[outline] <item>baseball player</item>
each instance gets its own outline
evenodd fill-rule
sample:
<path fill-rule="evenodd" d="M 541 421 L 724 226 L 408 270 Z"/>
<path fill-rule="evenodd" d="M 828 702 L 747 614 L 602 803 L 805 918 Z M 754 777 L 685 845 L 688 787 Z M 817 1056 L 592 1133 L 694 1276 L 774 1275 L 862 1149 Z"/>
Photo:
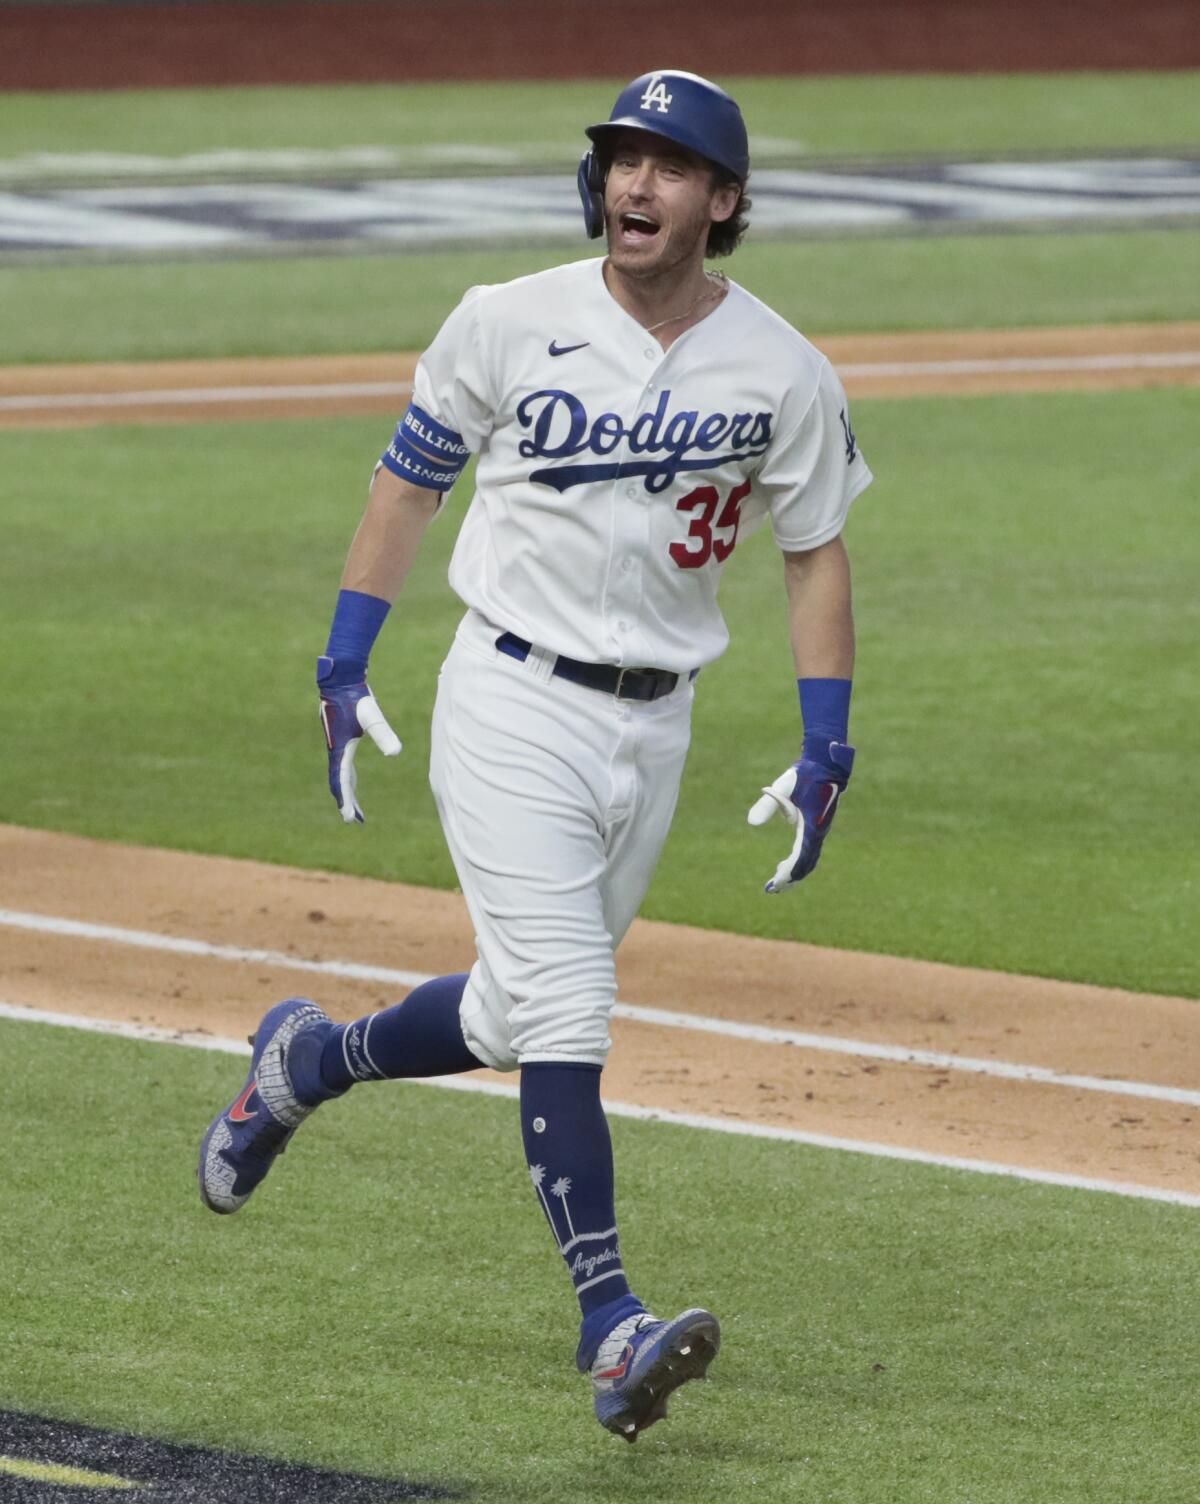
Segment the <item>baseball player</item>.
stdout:
<path fill-rule="evenodd" d="M 718 1318 L 699 1307 L 659 1321 L 629 1286 L 618 1237 L 610 1141 L 599 1092 L 615 995 L 614 952 L 639 908 L 671 822 L 687 749 L 697 675 L 728 643 L 716 593 L 740 539 L 767 521 L 781 550 L 803 721 L 802 753 L 750 809 L 752 825 L 779 813 L 792 829 L 792 847 L 765 886 L 779 894 L 813 871 L 854 763 L 847 730 L 854 651 L 849 568 L 841 536 L 849 505 L 870 481 L 839 380 L 819 351 L 760 301 L 704 263 L 735 248 L 746 228 L 747 134 L 738 105 L 712 82 L 669 69 L 641 76 L 622 91 L 608 120 L 592 126 L 578 178 L 588 235 L 607 235 L 607 255 L 466 293 L 418 364 L 412 400 L 375 472 L 367 509 L 350 550 L 326 652 L 317 671 L 332 793 L 345 822 L 362 821 L 354 761 L 364 733 L 388 756 L 402 749 L 367 685 L 367 657 L 431 522 L 472 454 L 476 488 L 454 547 L 449 580 L 467 609 L 440 675 L 432 732 L 430 783 L 478 940 L 471 971 L 426 982 L 398 1005 L 342 1026 L 307 999 L 288 999 L 265 1014 L 242 1091 L 206 1130 L 199 1163 L 203 1201 L 217 1213 L 239 1210 L 303 1119 L 357 1082 L 492 1069 L 520 1072 L 520 1124 L 532 1186 L 565 1260 L 582 1311 L 577 1366 L 590 1375 L 600 1424 L 629 1440 L 664 1415 L 668 1394 L 705 1371 L 719 1348 Z"/>

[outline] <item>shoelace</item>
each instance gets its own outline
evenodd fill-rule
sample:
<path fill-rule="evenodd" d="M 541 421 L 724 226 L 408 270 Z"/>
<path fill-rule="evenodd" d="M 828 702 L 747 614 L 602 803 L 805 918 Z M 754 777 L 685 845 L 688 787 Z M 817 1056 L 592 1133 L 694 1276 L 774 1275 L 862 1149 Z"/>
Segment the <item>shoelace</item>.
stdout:
<path fill-rule="evenodd" d="M 241 1157 L 257 1161 L 283 1153 L 294 1131 L 276 1122 L 272 1121 L 263 1124 L 257 1128 L 250 1144 L 240 1151 Z"/>
<path fill-rule="evenodd" d="M 647 1311 L 631 1316 L 617 1326 L 606 1338 L 599 1348 L 592 1367 L 593 1372 L 602 1371 L 613 1366 L 620 1358 L 632 1337 L 649 1325 L 659 1325 L 659 1319 Z"/>

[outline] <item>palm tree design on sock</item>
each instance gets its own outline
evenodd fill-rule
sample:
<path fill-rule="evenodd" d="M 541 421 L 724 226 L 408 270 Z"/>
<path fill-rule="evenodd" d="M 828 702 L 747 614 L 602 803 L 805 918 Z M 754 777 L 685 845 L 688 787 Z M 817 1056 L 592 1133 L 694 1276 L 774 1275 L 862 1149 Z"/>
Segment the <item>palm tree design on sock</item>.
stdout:
<path fill-rule="evenodd" d="M 558 1235 L 542 1184 L 546 1173 L 543 1165 L 528 1165 L 532 1182 L 540 1200 L 552 1231 L 558 1242 Z"/>
<path fill-rule="evenodd" d="M 566 1221 L 569 1236 L 567 1242 L 573 1241 L 576 1235 L 572 1222 L 567 1201 L 567 1196 L 571 1188 L 572 1183 L 569 1177 L 562 1176 L 551 1185 L 551 1194 L 561 1200 Z"/>

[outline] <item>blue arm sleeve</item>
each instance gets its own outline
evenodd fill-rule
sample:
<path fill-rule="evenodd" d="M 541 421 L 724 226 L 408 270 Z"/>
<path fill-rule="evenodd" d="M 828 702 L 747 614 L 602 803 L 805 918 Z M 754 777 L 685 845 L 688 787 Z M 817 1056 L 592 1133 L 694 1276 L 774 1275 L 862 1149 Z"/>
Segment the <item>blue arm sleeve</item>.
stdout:
<path fill-rule="evenodd" d="M 852 683 L 850 679 L 828 678 L 806 678 L 797 680 L 804 729 L 805 755 L 810 755 L 809 742 L 827 747 L 830 742 L 846 743 L 848 739 L 848 720 Z"/>
<path fill-rule="evenodd" d="M 318 683 L 327 688 L 335 688 L 364 680 L 370 651 L 390 610 L 390 604 L 381 598 L 366 593 L 343 589 L 339 594 L 326 650 L 326 655 L 318 660 Z"/>

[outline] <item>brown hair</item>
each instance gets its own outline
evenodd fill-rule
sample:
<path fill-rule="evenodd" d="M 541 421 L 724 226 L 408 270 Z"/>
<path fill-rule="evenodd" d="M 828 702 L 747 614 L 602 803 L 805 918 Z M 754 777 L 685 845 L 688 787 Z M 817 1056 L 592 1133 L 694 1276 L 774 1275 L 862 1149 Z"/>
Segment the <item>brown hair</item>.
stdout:
<path fill-rule="evenodd" d="M 712 188 L 716 188 L 730 184 L 738 184 L 739 194 L 732 215 L 726 220 L 712 223 L 709 230 L 706 247 L 706 258 L 717 258 L 729 255 L 739 245 L 749 226 L 749 212 L 753 203 L 746 192 L 746 184 L 724 169 L 714 165 L 711 172 Z"/>

